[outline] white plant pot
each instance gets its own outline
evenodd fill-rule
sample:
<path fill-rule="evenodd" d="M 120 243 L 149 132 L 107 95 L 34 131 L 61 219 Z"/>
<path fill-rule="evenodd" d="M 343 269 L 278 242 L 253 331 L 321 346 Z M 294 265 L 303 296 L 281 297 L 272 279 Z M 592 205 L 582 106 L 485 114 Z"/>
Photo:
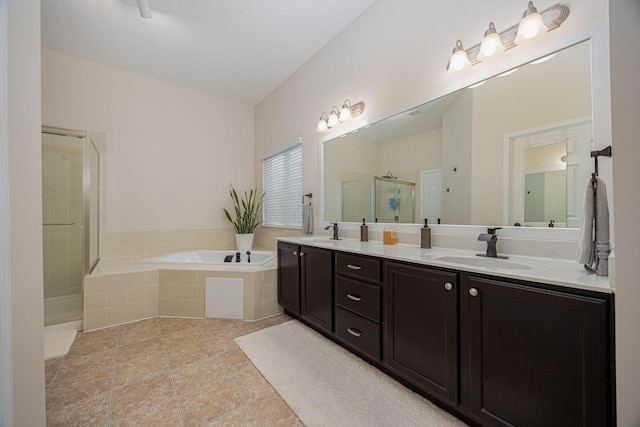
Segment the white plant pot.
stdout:
<path fill-rule="evenodd" d="M 243 252 L 249 251 L 252 249 L 254 234 L 250 233 L 248 234 L 235 234 L 236 242 L 236 246 L 238 251 Z"/>

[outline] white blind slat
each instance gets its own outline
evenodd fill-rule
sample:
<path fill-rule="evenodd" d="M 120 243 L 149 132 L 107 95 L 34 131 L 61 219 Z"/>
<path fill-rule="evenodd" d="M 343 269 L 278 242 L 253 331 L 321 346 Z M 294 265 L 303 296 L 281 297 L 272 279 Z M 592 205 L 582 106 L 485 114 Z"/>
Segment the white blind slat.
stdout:
<path fill-rule="evenodd" d="M 280 149 L 275 150 L 263 159 L 263 184 L 265 195 L 263 206 L 263 221 L 265 225 L 278 226 L 291 226 L 300 227 L 302 223 L 301 201 L 302 193 L 302 146 L 299 142 L 295 144 L 290 144 Z"/>

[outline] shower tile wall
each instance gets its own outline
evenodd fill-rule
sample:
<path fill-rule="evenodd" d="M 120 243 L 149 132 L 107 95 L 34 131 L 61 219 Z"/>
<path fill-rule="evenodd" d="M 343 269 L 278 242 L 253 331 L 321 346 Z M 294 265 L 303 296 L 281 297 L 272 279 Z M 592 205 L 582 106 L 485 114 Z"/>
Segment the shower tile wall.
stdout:
<path fill-rule="evenodd" d="M 83 154 L 81 140 L 77 138 L 43 134 L 42 166 L 43 170 L 43 224 L 63 224 L 74 223 L 74 225 L 43 225 L 44 274 L 44 297 L 48 298 L 82 293 L 82 241 L 83 211 L 82 188 Z"/>

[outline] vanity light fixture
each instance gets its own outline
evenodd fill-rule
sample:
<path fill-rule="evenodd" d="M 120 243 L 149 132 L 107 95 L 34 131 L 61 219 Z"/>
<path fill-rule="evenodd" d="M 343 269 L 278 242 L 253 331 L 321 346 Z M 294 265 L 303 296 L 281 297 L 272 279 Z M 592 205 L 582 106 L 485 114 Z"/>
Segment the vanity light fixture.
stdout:
<path fill-rule="evenodd" d="M 323 112 L 321 115 L 316 128 L 316 132 L 324 132 L 348 120 L 361 114 L 364 110 L 365 104 L 361 101 L 352 105 L 350 101 L 347 98 L 339 111 L 336 105 L 331 109 L 329 115 Z"/>
<path fill-rule="evenodd" d="M 137 0 L 138 7 L 139 9 L 139 13 L 141 17 L 147 19 L 151 19 L 152 17 L 150 6 L 148 0 Z"/>
<path fill-rule="evenodd" d="M 334 106 L 331 110 L 329 114 L 328 122 L 328 127 L 331 128 L 339 124 L 339 118 L 338 114 L 339 114 L 338 110 L 336 106 Z"/>
<path fill-rule="evenodd" d="M 548 30 L 547 26 L 545 25 L 541 15 L 535 7 L 532 1 L 529 1 L 527 9 L 525 11 L 518 27 L 517 33 L 514 43 L 520 45 L 532 42 L 540 38 L 546 34 Z"/>
<path fill-rule="evenodd" d="M 477 57 L 479 61 L 483 61 L 490 58 L 494 58 L 500 56 L 500 54 L 504 52 L 505 49 L 500 36 L 497 32 L 494 23 L 490 21 L 489 28 L 485 33 L 484 37 L 481 43 L 480 49 Z"/>
<path fill-rule="evenodd" d="M 318 124 L 316 130 L 318 132 L 324 132 L 328 130 L 329 129 L 328 124 L 328 119 L 327 114 L 323 112 L 318 122 Z"/>
<path fill-rule="evenodd" d="M 549 31 L 556 29 L 565 21 L 569 14 L 569 8 L 565 5 L 557 4 L 540 12 L 538 12 L 531 0 L 526 9 L 520 22 L 498 33 L 492 21 L 489 25 L 489 29 L 485 33 L 482 42 L 466 50 L 462 46 L 462 42 L 458 39 L 446 69 L 451 73 L 462 71 L 512 48 L 518 45 L 530 43 L 542 37 Z"/>

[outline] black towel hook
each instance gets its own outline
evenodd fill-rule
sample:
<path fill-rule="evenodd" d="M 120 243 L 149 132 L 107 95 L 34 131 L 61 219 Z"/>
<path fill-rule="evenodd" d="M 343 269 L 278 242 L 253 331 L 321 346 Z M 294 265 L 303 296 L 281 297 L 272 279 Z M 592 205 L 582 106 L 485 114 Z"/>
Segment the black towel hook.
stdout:
<path fill-rule="evenodd" d="M 306 193 L 308 194 L 304 194 L 302 197 L 302 204 L 304 204 L 304 198 L 307 197 L 310 199 L 312 198 L 312 193 Z"/>
<path fill-rule="evenodd" d="M 612 157 L 612 148 L 613 147 L 609 146 L 601 150 L 595 150 L 590 152 L 590 156 L 594 158 L 594 172 L 591 177 L 595 177 L 598 176 L 598 157 L 602 156 L 607 157 Z"/>

